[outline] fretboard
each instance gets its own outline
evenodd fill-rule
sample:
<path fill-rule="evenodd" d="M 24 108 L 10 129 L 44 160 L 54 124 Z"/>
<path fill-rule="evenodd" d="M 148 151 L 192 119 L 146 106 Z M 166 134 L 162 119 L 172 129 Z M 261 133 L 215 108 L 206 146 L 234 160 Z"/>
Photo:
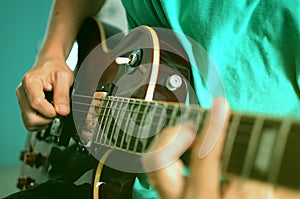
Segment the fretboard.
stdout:
<path fill-rule="evenodd" d="M 300 122 L 289 119 L 283 119 L 253 115 L 245 115 L 237 113 L 231 113 L 223 156 L 223 172 L 266 182 L 299 190 L 300 186 Z M 193 121 L 198 127 L 200 133 L 207 114 L 207 110 L 201 108 L 197 105 L 188 105 L 158 101 L 146 101 L 139 99 L 127 98 L 108 96 L 108 97 L 100 99 L 101 103 L 97 107 L 98 111 L 97 114 L 98 126 L 93 130 L 93 144 L 101 146 L 105 146 L 132 153 L 142 153 L 146 151 L 152 140 L 156 138 L 163 128 L 176 125 L 188 121 Z"/>
<path fill-rule="evenodd" d="M 242 114 L 232 113 L 227 133 L 227 137 L 224 150 L 223 159 L 223 171 L 227 173 L 232 174 L 265 182 L 298 190 L 300 190 L 300 123 L 287 118 L 283 119 L 258 116 L 240 115 Z"/>
<path fill-rule="evenodd" d="M 145 152 L 153 139 L 155 139 L 164 128 L 189 121 L 193 121 L 197 126 L 201 125 L 201 122 L 206 114 L 206 110 L 198 108 L 200 106 L 186 106 L 182 104 L 174 103 L 170 103 L 159 101 L 146 101 L 138 99 L 114 97 L 109 96 L 102 102 L 101 109 L 99 116 L 99 124 L 95 138 L 94 143 L 110 147 L 114 147 L 118 149 L 133 153 L 141 153 Z"/>

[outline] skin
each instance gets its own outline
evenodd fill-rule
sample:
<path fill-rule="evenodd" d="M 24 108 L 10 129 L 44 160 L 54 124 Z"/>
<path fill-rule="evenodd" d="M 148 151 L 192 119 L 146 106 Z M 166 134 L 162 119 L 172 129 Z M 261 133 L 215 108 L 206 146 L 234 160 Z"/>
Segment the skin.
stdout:
<path fill-rule="evenodd" d="M 31 70 L 26 73 L 23 78 L 21 84 L 17 87 L 16 91 L 22 115 L 22 118 L 26 128 L 30 131 L 40 130 L 46 127 L 56 115 L 60 115 L 64 116 L 70 113 L 69 94 L 69 89 L 73 82 L 74 78 L 72 72 L 66 64 L 66 60 L 83 20 L 89 16 L 95 16 L 105 1 L 93 0 L 56 0 L 54 3 L 47 31 L 42 47 Z M 53 91 L 53 105 L 45 99 L 44 91 Z"/>

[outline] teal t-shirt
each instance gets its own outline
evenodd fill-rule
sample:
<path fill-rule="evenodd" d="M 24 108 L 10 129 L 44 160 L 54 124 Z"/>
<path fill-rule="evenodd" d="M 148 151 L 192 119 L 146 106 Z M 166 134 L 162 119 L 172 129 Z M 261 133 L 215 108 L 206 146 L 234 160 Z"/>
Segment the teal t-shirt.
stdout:
<path fill-rule="evenodd" d="M 294 0 L 238 0 L 234 1 L 224 0 L 122 0 L 127 13 L 129 27 L 133 28 L 140 25 L 168 28 L 187 35 L 199 43 L 206 51 L 215 64 L 222 78 L 226 96 L 230 104 L 231 109 L 241 112 L 249 112 L 286 117 L 287 116 L 300 118 L 300 1 Z M 210 107 L 209 92 L 204 84 L 205 80 L 201 74 L 197 74 L 197 70 L 193 70 L 195 86 L 201 106 Z M 143 178 L 139 178 L 135 185 L 135 198 L 157 198 L 152 188 L 147 186 Z M 197 53 L 192 55 L 196 57 Z"/>

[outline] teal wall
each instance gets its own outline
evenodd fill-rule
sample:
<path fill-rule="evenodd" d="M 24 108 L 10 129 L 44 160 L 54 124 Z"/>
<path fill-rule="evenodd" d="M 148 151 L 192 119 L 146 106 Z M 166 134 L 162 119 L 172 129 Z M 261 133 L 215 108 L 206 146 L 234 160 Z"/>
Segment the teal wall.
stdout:
<path fill-rule="evenodd" d="M 34 61 L 35 56 L 37 52 L 39 44 L 42 41 L 48 17 L 52 2 L 51 0 L 1 0 L 0 7 L 0 68 L 1 72 L 0 83 L 1 100 L 0 107 L 1 112 L 0 127 L 0 166 L 20 163 L 18 159 L 20 150 L 24 147 L 24 143 L 26 138 L 27 132 L 22 123 L 19 109 L 17 99 L 15 94 L 15 90 L 25 72 L 30 69 Z"/>

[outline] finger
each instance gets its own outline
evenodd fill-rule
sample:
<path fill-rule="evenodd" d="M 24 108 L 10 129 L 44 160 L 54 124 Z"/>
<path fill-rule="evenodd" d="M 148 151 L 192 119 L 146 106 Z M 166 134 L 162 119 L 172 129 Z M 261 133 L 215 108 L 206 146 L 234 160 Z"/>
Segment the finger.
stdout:
<path fill-rule="evenodd" d="M 295 190 L 292 190 L 284 188 L 277 188 L 273 191 L 275 191 L 275 194 L 278 199 L 299 199 L 300 197 L 300 192 Z"/>
<path fill-rule="evenodd" d="M 183 152 L 187 150 L 192 143 L 196 133 L 193 132 L 193 126 L 189 123 L 185 123 L 185 124 L 167 128 L 163 130 L 159 136 L 152 142 L 147 152 L 143 155 L 142 159 L 145 167 L 146 172 L 158 170 L 163 168 L 175 161 L 183 154 Z"/>
<path fill-rule="evenodd" d="M 49 125 L 42 125 L 38 126 L 29 127 L 26 129 L 30 132 L 38 132 L 46 129 L 49 128 Z"/>
<path fill-rule="evenodd" d="M 205 122 L 205 125 L 199 137 L 196 141 L 192 150 L 190 166 L 190 176 L 188 180 L 186 189 L 184 194 L 185 198 L 219 198 L 220 159 L 225 135 L 224 133 L 228 122 L 229 114 L 229 108 L 227 103 L 225 99 L 221 98 L 216 98 L 213 103 L 212 108 Z"/>
<path fill-rule="evenodd" d="M 48 125 L 49 124 L 54 120 L 47 118 L 46 118 L 40 115 L 35 112 L 28 111 L 26 112 L 22 112 L 22 117 L 24 124 L 27 129 L 27 130 L 32 131 L 40 130 L 45 129 Z"/>
<path fill-rule="evenodd" d="M 26 128 L 30 131 L 36 130 L 46 126 L 52 121 L 52 119 L 46 118 L 39 114 L 33 109 L 31 107 L 28 100 L 25 92 L 22 86 L 18 86 L 18 87 L 16 90 L 16 94 L 18 98 L 18 102 L 21 110 L 22 116 L 23 121 Z"/>
<path fill-rule="evenodd" d="M 256 181 L 247 180 L 243 179 L 235 178 L 236 179 L 232 179 L 230 185 L 227 189 L 223 196 L 224 199 L 242 199 L 240 198 L 247 199 L 255 199 L 257 198 L 272 199 L 283 198 L 281 197 L 276 197 L 279 195 L 275 194 L 275 190 L 273 186 L 272 185 L 263 183 Z M 286 198 L 293 199 L 288 197 L 283 197 L 284 198 Z"/>
<path fill-rule="evenodd" d="M 184 188 L 185 182 L 185 178 L 183 174 L 183 172 L 184 166 L 180 160 L 176 160 L 176 161 L 169 165 L 159 170 L 148 173 L 148 175 L 149 183 L 153 186 L 160 196 L 161 199 L 180 199 Z"/>
<path fill-rule="evenodd" d="M 195 134 L 194 134 L 192 125 L 188 124 L 184 124 L 184 125 L 168 128 L 162 131 L 160 135 L 151 145 L 149 149 L 147 154 L 143 156 L 142 161 L 150 182 L 154 187 L 157 191 L 162 199 L 176 198 L 180 198 L 185 184 L 185 179 L 183 173 L 183 165 L 179 158 L 186 149 L 190 146 L 193 141 Z"/>
<path fill-rule="evenodd" d="M 54 97 L 53 95 L 54 102 L 54 106 L 58 114 L 64 116 L 69 114 L 70 112 L 70 104 L 69 93 L 70 87 L 73 81 L 73 78 L 71 72 L 63 71 L 61 71 L 55 75 L 53 85 L 54 83 Z"/>
<path fill-rule="evenodd" d="M 33 109 L 43 116 L 47 118 L 52 118 L 56 116 L 56 112 L 52 104 L 45 99 L 44 88 L 44 84 L 42 80 L 40 79 L 33 78 L 28 74 L 26 75 L 25 75 L 22 81 L 22 86 L 21 86 L 24 90 L 28 99 L 28 103 L 29 103 L 32 109 Z"/>

